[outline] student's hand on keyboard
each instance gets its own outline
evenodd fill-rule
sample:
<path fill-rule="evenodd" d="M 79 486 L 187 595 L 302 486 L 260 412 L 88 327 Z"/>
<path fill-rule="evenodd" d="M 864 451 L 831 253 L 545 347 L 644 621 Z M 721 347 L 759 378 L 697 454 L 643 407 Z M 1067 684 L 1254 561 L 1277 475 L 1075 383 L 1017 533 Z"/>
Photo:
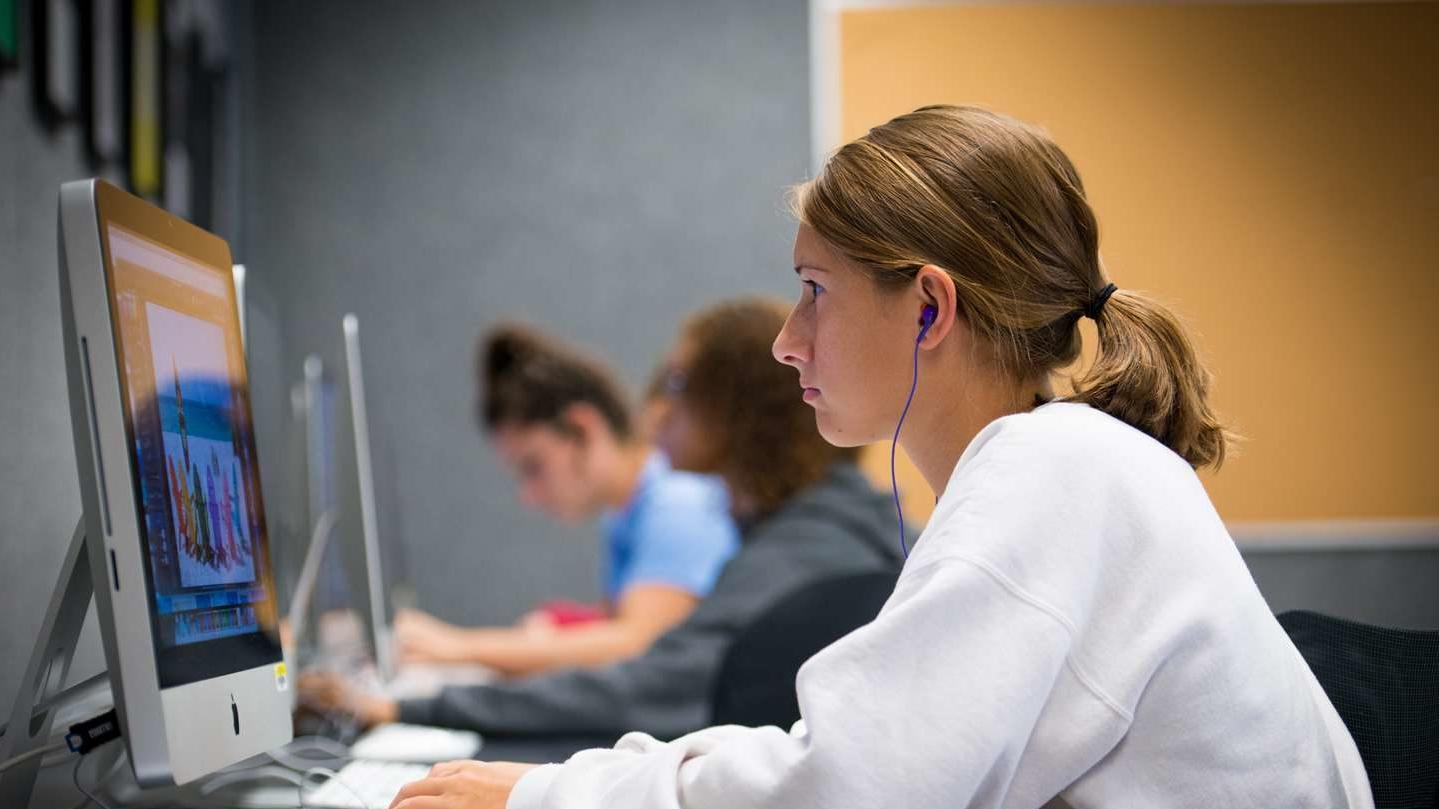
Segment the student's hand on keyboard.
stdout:
<path fill-rule="evenodd" d="M 322 714 L 344 714 L 352 716 L 364 728 L 399 721 L 398 703 L 388 697 L 370 692 L 354 685 L 338 674 L 327 672 L 309 672 L 301 675 L 297 685 L 300 704 Z"/>
<path fill-rule="evenodd" d="M 428 777 L 404 786 L 390 805 L 390 809 L 408 809 L 439 804 L 449 809 L 504 809 L 512 790 L 521 777 L 538 765 L 501 762 L 456 761 L 437 764 L 432 768 Z"/>

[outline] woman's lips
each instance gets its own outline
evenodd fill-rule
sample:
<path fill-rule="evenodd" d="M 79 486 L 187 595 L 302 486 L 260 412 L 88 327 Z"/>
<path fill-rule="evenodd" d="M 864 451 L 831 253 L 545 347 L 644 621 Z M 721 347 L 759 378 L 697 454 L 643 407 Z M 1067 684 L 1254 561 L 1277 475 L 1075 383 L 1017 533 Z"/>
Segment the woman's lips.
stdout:
<path fill-rule="evenodd" d="M 806 403 L 812 401 L 820 396 L 820 391 L 818 388 L 806 387 L 803 390 L 803 399 Z"/>

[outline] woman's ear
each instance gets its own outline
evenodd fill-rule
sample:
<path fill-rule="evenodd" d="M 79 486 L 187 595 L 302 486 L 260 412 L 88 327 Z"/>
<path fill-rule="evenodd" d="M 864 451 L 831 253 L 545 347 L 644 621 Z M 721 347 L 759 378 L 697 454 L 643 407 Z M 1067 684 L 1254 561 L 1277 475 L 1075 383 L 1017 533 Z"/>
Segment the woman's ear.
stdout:
<path fill-rule="evenodd" d="M 561 416 L 562 433 L 573 439 L 583 447 L 594 446 L 601 437 L 611 433 L 608 423 L 596 407 L 588 402 L 576 402 L 566 407 Z"/>
<path fill-rule="evenodd" d="M 926 264 L 917 272 L 913 288 L 919 304 L 916 308 L 917 316 L 923 316 L 926 307 L 934 307 L 934 317 L 919 343 L 921 348 L 930 349 L 939 346 L 954 328 L 959 317 L 960 300 L 954 280 L 944 269 L 932 264 Z"/>

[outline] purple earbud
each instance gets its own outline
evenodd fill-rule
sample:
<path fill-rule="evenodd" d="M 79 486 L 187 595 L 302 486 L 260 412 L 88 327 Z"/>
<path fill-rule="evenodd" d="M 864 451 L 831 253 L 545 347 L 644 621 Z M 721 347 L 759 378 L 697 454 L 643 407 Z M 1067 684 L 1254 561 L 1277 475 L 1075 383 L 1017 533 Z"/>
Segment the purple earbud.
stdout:
<path fill-rule="evenodd" d="M 928 330 L 934 323 L 937 317 L 937 308 L 932 305 L 925 305 L 922 311 L 921 317 L 919 321 L 921 328 L 917 341 L 922 341 Z"/>

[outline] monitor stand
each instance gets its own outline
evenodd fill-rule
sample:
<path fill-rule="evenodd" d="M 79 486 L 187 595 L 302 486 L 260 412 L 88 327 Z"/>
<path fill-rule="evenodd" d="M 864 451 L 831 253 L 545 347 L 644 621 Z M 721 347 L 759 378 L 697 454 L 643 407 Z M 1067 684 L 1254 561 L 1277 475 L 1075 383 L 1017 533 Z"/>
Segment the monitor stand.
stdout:
<path fill-rule="evenodd" d="M 60 710 L 66 680 L 87 612 L 94 595 L 83 517 L 77 524 L 12 711 L 9 722 L 0 738 L 0 760 L 8 760 L 44 747 L 50 738 L 55 716 Z M 28 807 L 44 755 L 38 755 L 0 774 L 0 807 Z"/>

